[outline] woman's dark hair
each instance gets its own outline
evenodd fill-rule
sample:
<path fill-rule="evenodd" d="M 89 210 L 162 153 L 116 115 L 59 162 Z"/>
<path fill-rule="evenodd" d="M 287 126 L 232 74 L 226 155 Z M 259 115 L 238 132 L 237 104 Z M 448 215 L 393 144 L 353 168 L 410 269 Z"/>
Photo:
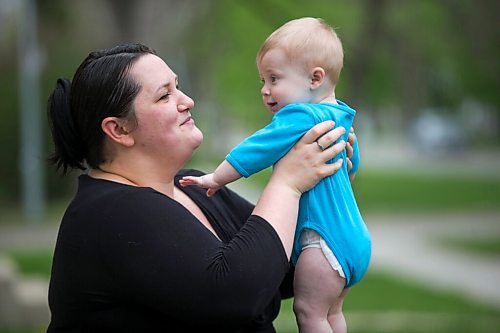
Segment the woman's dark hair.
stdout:
<path fill-rule="evenodd" d="M 131 66 L 143 55 L 157 53 L 143 44 L 125 44 L 108 49 L 101 50 L 90 53 L 77 69 L 72 82 L 66 79 L 58 79 L 54 90 L 48 99 L 48 118 L 55 149 L 54 153 L 49 157 L 49 161 L 65 173 L 69 170 L 77 168 L 84 170 L 88 167 L 96 168 L 105 161 L 104 150 L 104 139 L 105 135 L 101 128 L 102 120 L 109 116 L 125 118 L 136 122 L 132 103 L 142 87 L 128 75 Z"/>

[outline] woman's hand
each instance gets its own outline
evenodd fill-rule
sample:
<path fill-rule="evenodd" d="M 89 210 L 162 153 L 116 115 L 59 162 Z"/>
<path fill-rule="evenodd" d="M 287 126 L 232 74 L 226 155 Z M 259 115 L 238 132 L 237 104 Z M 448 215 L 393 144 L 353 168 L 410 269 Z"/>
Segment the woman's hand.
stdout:
<path fill-rule="evenodd" d="M 286 255 L 290 258 L 298 213 L 299 200 L 302 193 L 310 189 L 323 178 L 332 174 L 339 170 L 343 162 L 341 158 L 332 164 L 326 163 L 342 151 L 346 144 L 342 141 L 330 147 L 331 144 L 337 140 L 345 133 L 345 129 L 341 127 L 331 130 L 334 126 L 334 121 L 328 121 L 316 125 L 303 136 L 295 145 L 275 166 L 269 181 L 252 213 L 260 216 L 269 222 L 276 231 L 283 245 Z"/>
<path fill-rule="evenodd" d="M 349 174 L 351 170 L 353 166 L 351 159 L 353 156 L 354 152 L 353 148 L 356 141 L 356 138 L 353 127 L 351 127 L 349 132 L 348 139 L 348 140 L 346 144 L 346 154 L 347 170 Z M 352 183 L 355 177 L 356 173 L 353 173 L 348 175 L 350 180 Z"/>
<path fill-rule="evenodd" d="M 345 133 L 345 129 L 341 127 L 331 130 L 334 126 L 334 121 L 326 121 L 315 126 L 306 133 L 296 144 L 276 165 L 271 178 L 276 177 L 296 191 L 300 194 L 310 189 L 323 178 L 333 174 L 340 169 L 343 162 L 342 158 L 331 164 L 325 163 L 332 159 L 346 147 L 346 143 L 341 141 L 331 147 L 330 145 L 336 141 Z M 323 147 L 329 147 L 324 150 Z"/>

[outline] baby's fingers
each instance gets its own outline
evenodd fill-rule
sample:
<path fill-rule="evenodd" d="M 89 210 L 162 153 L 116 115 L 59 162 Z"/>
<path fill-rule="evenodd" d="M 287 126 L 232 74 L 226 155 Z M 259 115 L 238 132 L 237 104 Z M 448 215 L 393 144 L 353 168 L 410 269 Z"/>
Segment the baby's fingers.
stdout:
<path fill-rule="evenodd" d="M 195 185 L 200 185 L 202 184 L 201 177 L 187 176 L 186 176 L 179 180 L 180 185 L 184 187 L 186 186 Z"/>
<path fill-rule="evenodd" d="M 209 188 L 206 193 L 207 196 L 210 197 L 214 195 L 217 191 L 218 189 Z"/>

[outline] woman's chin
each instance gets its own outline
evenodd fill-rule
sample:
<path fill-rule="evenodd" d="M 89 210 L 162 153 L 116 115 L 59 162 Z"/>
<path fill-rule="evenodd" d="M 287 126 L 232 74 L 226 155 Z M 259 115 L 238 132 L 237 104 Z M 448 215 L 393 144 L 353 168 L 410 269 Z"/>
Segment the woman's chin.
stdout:
<path fill-rule="evenodd" d="M 196 127 L 194 130 L 193 137 L 194 149 L 198 148 L 202 143 L 203 141 L 203 133 Z"/>

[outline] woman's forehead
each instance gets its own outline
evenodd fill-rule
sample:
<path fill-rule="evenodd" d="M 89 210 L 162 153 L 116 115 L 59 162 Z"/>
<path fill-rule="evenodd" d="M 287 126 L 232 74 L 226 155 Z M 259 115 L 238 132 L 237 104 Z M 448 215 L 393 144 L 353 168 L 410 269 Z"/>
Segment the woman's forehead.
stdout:
<path fill-rule="evenodd" d="M 136 63 L 131 67 L 130 73 L 141 85 L 146 90 L 153 92 L 164 86 L 176 81 L 177 76 L 162 59 L 155 55 L 147 54 L 138 59 Z"/>

